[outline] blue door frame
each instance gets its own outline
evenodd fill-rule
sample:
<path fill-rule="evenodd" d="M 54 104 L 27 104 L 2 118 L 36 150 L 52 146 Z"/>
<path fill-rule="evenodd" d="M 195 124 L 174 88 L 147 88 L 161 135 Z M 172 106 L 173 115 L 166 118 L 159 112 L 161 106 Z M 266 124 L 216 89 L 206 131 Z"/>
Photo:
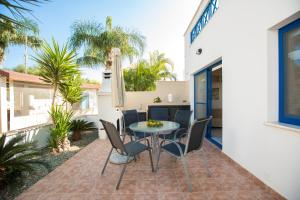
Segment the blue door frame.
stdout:
<path fill-rule="evenodd" d="M 213 68 L 222 64 L 222 60 L 219 61 L 207 67 L 194 75 L 194 118 L 196 118 L 197 112 L 196 114 L 197 110 L 196 108 L 197 104 L 206 104 L 206 117 L 208 117 L 212 115 L 212 70 Z M 196 91 L 198 90 L 196 82 L 196 77 L 202 74 L 202 73 L 206 73 L 206 103 L 198 102 L 197 103 L 196 95 Z M 212 122 L 210 122 L 207 129 L 206 138 L 211 142 L 217 146 L 218 148 L 222 149 L 222 144 L 219 143 L 213 139 L 212 138 L 211 130 L 212 128 Z"/>

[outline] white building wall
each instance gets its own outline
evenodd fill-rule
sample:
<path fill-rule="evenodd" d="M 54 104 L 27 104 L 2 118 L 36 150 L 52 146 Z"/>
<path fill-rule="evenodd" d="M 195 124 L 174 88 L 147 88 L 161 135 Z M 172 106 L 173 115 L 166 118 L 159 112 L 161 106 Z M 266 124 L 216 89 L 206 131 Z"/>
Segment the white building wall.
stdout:
<path fill-rule="evenodd" d="M 222 57 L 223 77 L 223 147 L 222 151 L 271 187 L 288 199 L 300 199 L 300 127 L 288 127 L 289 130 L 280 125 L 276 127 L 276 123 L 267 123 L 278 119 L 278 79 L 277 32 L 278 28 L 290 22 L 300 15 L 300 0 L 254 0 L 250 1 L 242 0 L 219 0 L 219 8 L 192 44 L 190 44 L 190 32 L 209 0 L 204 0 L 187 31 L 185 35 L 185 54 L 186 78 L 190 80 L 190 91 L 194 91 L 193 74 Z M 200 48 L 204 49 L 201 55 L 196 55 L 196 50 Z M 194 100 L 193 92 L 190 92 L 190 101 L 192 105 Z"/>

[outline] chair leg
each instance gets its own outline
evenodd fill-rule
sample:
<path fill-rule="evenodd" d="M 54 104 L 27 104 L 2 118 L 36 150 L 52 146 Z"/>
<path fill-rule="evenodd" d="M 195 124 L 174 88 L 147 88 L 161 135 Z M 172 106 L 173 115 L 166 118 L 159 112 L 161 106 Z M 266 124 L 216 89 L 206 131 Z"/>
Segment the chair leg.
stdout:
<path fill-rule="evenodd" d="M 152 171 L 153 173 L 154 171 L 154 169 L 152 156 L 151 149 L 148 150 L 149 154 L 150 160 Z"/>
<path fill-rule="evenodd" d="M 189 191 L 192 192 L 192 185 L 190 181 L 188 166 L 187 162 L 185 158 L 185 157 L 182 156 L 181 158 L 182 160 L 185 174 L 186 182 L 187 182 Z"/>
<path fill-rule="evenodd" d="M 160 147 L 158 151 L 158 153 L 156 165 L 155 171 L 159 170 L 158 169 L 159 162 L 160 158 L 160 155 L 162 150 L 161 149 L 161 144 Z"/>
<path fill-rule="evenodd" d="M 130 156 L 129 154 L 125 164 L 124 165 L 119 178 L 116 188 L 116 190 L 118 190 L 123 177 L 125 171 L 130 157 Z"/>
<path fill-rule="evenodd" d="M 200 154 L 201 152 L 202 151 L 202 153 L 204 158 L 204 162 L 208 177 L 211 177 L 212 175 L 210 170 L 209 170 L 207 157 L 206 154 L 203 149 L 201 150 L 200 149 Z"/>
<path fill-rule="evenodd" d="M 101 174 L 102 176 L 104 172 L 108 163 L 110 157 L 113 150 L 113 149 L 112 147 L 107 158 L 105 162 L 104 166 L 102 170 Z"/>

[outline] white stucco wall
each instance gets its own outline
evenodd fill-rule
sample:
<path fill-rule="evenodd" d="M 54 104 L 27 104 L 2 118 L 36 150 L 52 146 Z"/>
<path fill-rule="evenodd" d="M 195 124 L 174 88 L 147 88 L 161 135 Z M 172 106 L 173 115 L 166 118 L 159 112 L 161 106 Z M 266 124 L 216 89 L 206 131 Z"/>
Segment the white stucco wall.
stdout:
<path fill-rule="evenodd" d="M 187 104 L 189 100 L 189 91 L 188 82 L 186 81 L 158 81 L 156 84 L 156 90 L 154 91 L 144 91 L 126 92 L 126 96 L 125 109 L 137 109 L 143 111 L 147 111 L 148 107 L 148 105 L 153 104 L 153 102 L 154 98 L 159 97 L 161 98 L 163 104 L 164 103 L 168 103 L 168 94 L 172 94 L 172 102 L 175 104 L 182 104 L 185 100 Z"/>
<path fill-rule="evenodd" d="M 289 130 L 276 126 L 270 126 L 271 122 L 276 121 L 278 117 L 278 80 L 277 31 L 281 26 L 285 25 L 300 16 L 300 0 L 254 0 L 250 1 L 242 0 L 219 0 L 219 8 L 194 42 L 190 45 L 190 32 L 208 1 L 204 0 L 187 31 L 185 35 L 185 55 L 186 79 L 190 81 L 190 90 L 193 91 L 193 73 L 221 58 L 222 59 L 223 81 L 223 147 L 222 151 L 279 193 L 289 199 L 300 199 L 300 126 Z M 196 50 L 201 47 L 203 51 L 201 55 L 196 55 Z M 193 105 L 194 93 L 190 92 L 190 101 Z"/>

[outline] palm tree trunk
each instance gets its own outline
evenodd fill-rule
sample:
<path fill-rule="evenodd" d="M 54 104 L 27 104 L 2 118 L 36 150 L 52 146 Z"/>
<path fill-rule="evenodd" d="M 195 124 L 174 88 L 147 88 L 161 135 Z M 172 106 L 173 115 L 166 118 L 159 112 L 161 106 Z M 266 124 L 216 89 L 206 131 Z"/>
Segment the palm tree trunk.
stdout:
<path fill-rule="evenodd" d="M 4 58 L 4 49 L 0 47 L 0 69 L 2 64 L 3 64 Z"/>

